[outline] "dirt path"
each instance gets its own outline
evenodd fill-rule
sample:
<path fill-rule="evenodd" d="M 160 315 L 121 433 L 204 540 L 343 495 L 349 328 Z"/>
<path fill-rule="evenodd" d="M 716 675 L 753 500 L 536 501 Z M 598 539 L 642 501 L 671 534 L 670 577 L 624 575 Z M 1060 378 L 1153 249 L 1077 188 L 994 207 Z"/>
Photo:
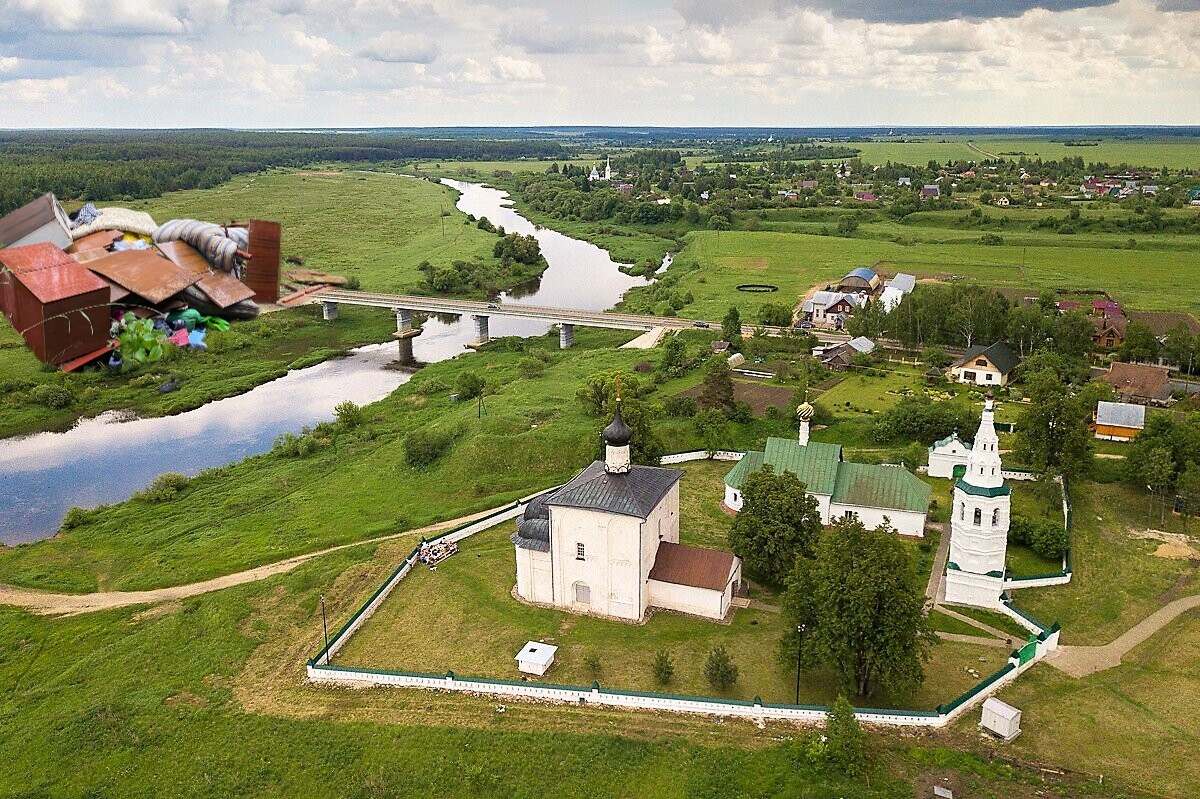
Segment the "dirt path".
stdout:
<path fill-rule="evenodd" d="M 1047 657 L 1047 662 L 1070 676 L 1079 678 L 1120 665 L 1123 656 L 1185 612 L 1200 607 L 1200 595 L 1193 595 L 1173 601 L 1141 621 L 1109 644 L 1098 646 L 1061 646 Z"/>
<path fill-rule="evenodd" d="M 43 615 L 74 615 L 120 607 L 173 601 L 259 580 L 287 572 L 309 560 L 347 548 L 436 532 L 465 524 L 507 507 L 501 507 L 415 529 L 332 547 L 243 571 L 189 584 L 143 591 L 121 591 L 74 594 L 51 593 L 0 585 L 0 605 L 16 606 Z"/>

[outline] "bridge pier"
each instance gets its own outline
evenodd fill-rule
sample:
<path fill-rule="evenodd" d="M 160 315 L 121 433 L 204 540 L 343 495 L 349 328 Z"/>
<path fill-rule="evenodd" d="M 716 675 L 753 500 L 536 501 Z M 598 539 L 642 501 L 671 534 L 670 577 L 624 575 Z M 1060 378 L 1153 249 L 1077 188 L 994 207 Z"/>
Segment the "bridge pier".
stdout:
<path fill-rule="evenodd" d="M 560 349 L 568 349 L 573 346 L 574 340 L 574 324 L 566 323 L 560 323 Z"/>
<path fill-rule="evenodd" d="M 422 329 L 418 327 L 413 327 L 412 320 L 413 313 L 411 309 L 393 308 L 396 319 L 397 331 L 392 335 L 398 341 L 398 362 L 403 365 L 414 365 L 416 361 L 413 349 L 413 339 L 421 334 Z"/>
<path fill-rule="evenodd" d="M 332 321 L 338 319 L 338 306 L 337 302 L 321 301 L 323 318 L 326 321 Z"/>
<path fill-rule="evenodd" d="M 468 346 L 481 346 L 490 342 L 489 331 L 489 317 L 485 315 L 472 315 L 475 327 L 476 339 Z"/>

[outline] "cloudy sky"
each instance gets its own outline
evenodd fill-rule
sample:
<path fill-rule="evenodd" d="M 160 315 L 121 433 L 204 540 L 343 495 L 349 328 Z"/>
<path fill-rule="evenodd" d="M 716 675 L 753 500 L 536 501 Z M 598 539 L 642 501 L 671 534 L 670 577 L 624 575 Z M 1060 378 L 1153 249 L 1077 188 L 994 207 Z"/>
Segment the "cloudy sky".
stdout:
<path fill-rule="evenodd" d="M 446 0 L 0 0 L 0 127 L 304 127 L 490 125 L 691 125 L 702 126 L 1200 124 L 1200 0 L 518 0 L 514 3 Z"/>

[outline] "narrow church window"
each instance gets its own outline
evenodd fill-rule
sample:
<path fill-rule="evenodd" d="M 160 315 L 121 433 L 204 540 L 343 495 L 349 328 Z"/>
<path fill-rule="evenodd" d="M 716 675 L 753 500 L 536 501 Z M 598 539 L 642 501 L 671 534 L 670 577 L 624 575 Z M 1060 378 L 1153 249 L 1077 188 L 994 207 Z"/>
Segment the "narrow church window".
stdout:
<path fill-rule="evenodd" d="M 999 525 L 999 517 L 1000 515 L 999 508 L 993 509 L 992 520 L 992 526 L 995 527 Z"/>
<path fill-rule="evenodd" d="M 982 512 L 980 508 L 975 508 L 973 516 L 973 522 L 975 526 L 980 526 L 982 522 Z"/>
<path fill-rule="evenodd" d="M 582 561 L 586 559 L 585 552 L 585 544 L 581 542 L 577 542 L 576 547 L 576 560 Z"/>
<path fill-rule="evenodd" d="M 960 503 L 960 520 L 965 520 L 965 503 Z"/>

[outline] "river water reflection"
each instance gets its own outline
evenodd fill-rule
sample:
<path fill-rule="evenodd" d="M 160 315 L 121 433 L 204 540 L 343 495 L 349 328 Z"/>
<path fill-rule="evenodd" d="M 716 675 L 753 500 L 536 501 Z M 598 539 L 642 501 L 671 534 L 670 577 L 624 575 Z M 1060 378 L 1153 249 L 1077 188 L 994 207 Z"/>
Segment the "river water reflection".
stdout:
<path fill-rule="evenodd" d="M 53 536 L 68 509 L 121 501 L 150 485 L 157 476 L 169 471 L 193 475 L 204 469 L 231 463 L 269 450 L 278 435 L 333 418 L 335 405 L 348 400 L 363 405 L 382 399 L 409 378 L 407 374 L 386 367 L 396 356 L 396 344 L 388 343 L 356 349 L 351 356 L 299 370 L 238 396 L 215 401 L 198 409 L 170 417 L 124 420 L 117 413 L 84 420 L 67 432 L 0 440 L 0 542 L 9 545 Z M 521 292 L 520 303 L 601 311 L 615 305 L 626 290 L 647 281 L 623 274 L 604 250 L 552 230 L 537 228 L 510 208 L 504 192 L 476 184 L 444 180 L 461 194 L 456 207 L 477 217 L 484 216 L 507 231 L 536 235 L 549 266 L 536 286 Z M 451 322 L 429 319 L 414 342 L 414 353 L 420 361 L 435 362 L 456 356 L 475 335 L 470 318 Z M 543 321 L 492 316 L 489 326 L 492 337 L 542 335 L 550 326 Z"/>

